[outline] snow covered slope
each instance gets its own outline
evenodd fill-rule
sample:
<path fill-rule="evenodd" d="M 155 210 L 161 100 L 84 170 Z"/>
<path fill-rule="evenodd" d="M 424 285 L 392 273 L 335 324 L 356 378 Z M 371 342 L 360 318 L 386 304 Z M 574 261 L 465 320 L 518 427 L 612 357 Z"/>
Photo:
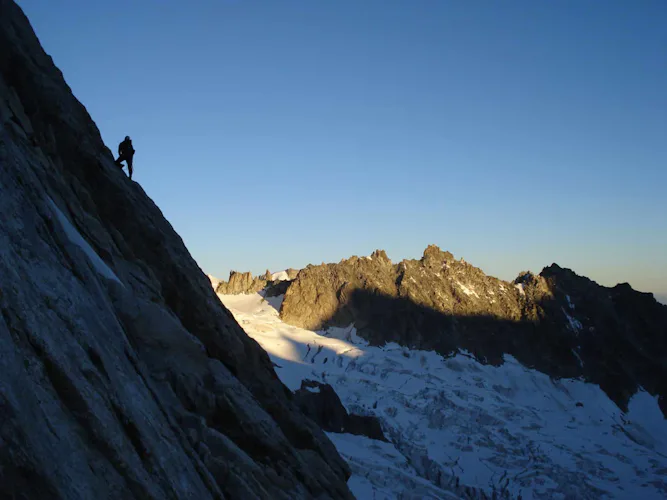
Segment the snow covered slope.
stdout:
<path fill-rule="evenodd" d="M 631 399 L 628 414 L 623 414 L 598 386 L 573 379 L 556 380 L 534 370 L 527 369 L 510 357 L 499 367 L 482 365 L 463 352 L 447 359 L 433 352 L 409 350 L 394 344 L 371 348 L 350 328 L 315 332 L 282 323 L 277 315 L 283 297 L 266 298 L 256 295 L 219 296 L 241 325 L 269 354 L 282 381 L 292 390 L 298 389 L 303 379 L 312 379 L 332 385 L 350 412 L 379 417 L 391 444 L 345 434 L 328 434 L 354 473 L 348 484 L 358 498 L 494 498 L 494 494 L 500 498 L 667 498 L 667 424 L 654 398 L 641 390 Z"/>

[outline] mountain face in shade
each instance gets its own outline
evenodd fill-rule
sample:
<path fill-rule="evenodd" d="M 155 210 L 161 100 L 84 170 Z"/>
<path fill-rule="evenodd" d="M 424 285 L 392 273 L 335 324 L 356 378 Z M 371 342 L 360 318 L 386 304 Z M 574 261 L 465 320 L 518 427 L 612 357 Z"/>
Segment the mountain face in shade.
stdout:
<path fill-rule="evenodd" d="M 555 264 L 546 268 L 538 275 L 524 273 L 511 283 L 486 275 L 479 269 L 434 246 L 428 246 L 420 260 L 406 260 L 394 265 L 383 251 L 377 251 L 369 257 L 353 257 L 336 264 L 309 266 L 302 270 L 290 284 L 280 310 L 280 319 L 293 325 L 313 330 L 353 324 L 359 335 L 375 346 L 393 342 L 415 349 L 433 350 L 446 355 L 465 349 L 483 363 L 500 364 L 505 354 L 511 355 L 524 365 L 555 377 L 580 377 L 597 384 L 623 409 L 640 386 L 653 395 L 659 395 L 663 414 L 667 410 L 667 307 L 657 302 L 652 295 L 635 291 L 625 283 L 608 289 Z"/>
<path fill-rule="evenodd" d="M 267 498 L 349 498 L 347 466 L 323 432 L 299 410 L 290 393 L 277 378 L 266 353 L 248 338 L 218 299 L 181 240 L 144 191 L 118 169 L 85 108 L 77 101 L 50 57 L 45 54 L 21 9 L 11 0 L 0 0 L 0 416 L 0 498 Z"/>

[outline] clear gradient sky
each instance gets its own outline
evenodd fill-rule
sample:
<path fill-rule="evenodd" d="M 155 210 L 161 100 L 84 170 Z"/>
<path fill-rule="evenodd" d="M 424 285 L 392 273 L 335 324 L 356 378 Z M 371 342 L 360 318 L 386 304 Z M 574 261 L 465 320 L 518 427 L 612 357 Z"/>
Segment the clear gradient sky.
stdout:
<path fill-rule="evenodd" d="M 259 272 L 333 261 L 383 248 L 394 261 L 418 257 L 430 242 L 501 278 L 512 279 L 524 268 L 537 272 L 554 261 L 606 285 L 627 281 L 638 289 L 667 296 L 667 2 L 663 0 L 456 1 L 440 0 L 232 0 L 162 1 L 20 0 L 42 43 L 98 125 L 111 150 L 128 134 L 135 144 L 135 178 L 162 209 L 204 271 L 225 278 L 231 269 Z"/>

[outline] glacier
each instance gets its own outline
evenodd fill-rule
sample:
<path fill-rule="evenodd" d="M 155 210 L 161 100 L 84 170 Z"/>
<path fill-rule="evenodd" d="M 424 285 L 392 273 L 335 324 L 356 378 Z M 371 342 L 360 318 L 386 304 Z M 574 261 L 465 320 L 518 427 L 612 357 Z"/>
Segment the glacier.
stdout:
<path fill-rule="evenodd" d="M 519 498 L 523 500 L 551 498 L 628 498 L 657 499 L 667 496 L 667 424 L 654 397 L 641 390 L 630 400 L 628 412 L 621 411 L 598 386 L 578 379 L 557 379 L 523 366 L 508 354 L 501 366 L 482 365 L 463 350 L 448 358 L 434 352 L 413 350 L 392 343 L 379 347 L 371 346 L 357 335 L 353 326 L 314 332 L 283 323 L 278 315 L 282 297 L 263 297 L 261 293 L 249 295 L 218 295 L 246 332 L 267 351 L 282 382 L 294 391 L 307 379 L 331 384 L 350 413 L 378 416 L 390 444 L 355 435 L 327 433 L 354 473 L 347 484 L 358 498 Z"/>

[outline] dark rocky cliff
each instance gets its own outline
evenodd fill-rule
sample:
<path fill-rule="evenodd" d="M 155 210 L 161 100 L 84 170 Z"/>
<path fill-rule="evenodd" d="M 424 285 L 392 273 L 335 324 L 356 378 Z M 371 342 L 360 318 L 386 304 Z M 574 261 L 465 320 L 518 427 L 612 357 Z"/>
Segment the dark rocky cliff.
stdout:
<path fill-rule="evenodd" d="M 142 189 L 118 170 L 85 108 L 73 96 L 62 75 L 42 49 L 25 16 L 13 0 L 0 1 L 0 498 L 348 498 L 348 469 L 326 437 L 293 403 L 291 393 L 279 382 L 264 351 L 244 333 L 218 299 L 176 233 Z"/>
<path fill-rule="evenodd" d="M 662 411 L 667 414 L 667 306 L 658 303 L 651 295 L 634 291 L 626 283 L 609 289 L 554 264 L 546 268 L 537 276 L 524 272 L 513 284 L 488 276 L 479 269 L 431 245 L 420 260 L 404 260 L 394 266 L 383 251 L 376 251 L 371 257 L 354 257 L 336 264 L 309 266 L 302 270 L 287 290 L 281 309 L 281 318 L 288 323 L 311 329 L 355 324 L 360 335 L 376 345 L 392 341 L 409 347 L 437 351 L 446 355 L 463 348 L 485 363 L 502 363 L 504 353 L 513 355 L 524 365 L 538 369 L 555 377 L 583 377 L 599 385 L 622 409 L 640 385 L 653 394 L 659 394 Z"/>

